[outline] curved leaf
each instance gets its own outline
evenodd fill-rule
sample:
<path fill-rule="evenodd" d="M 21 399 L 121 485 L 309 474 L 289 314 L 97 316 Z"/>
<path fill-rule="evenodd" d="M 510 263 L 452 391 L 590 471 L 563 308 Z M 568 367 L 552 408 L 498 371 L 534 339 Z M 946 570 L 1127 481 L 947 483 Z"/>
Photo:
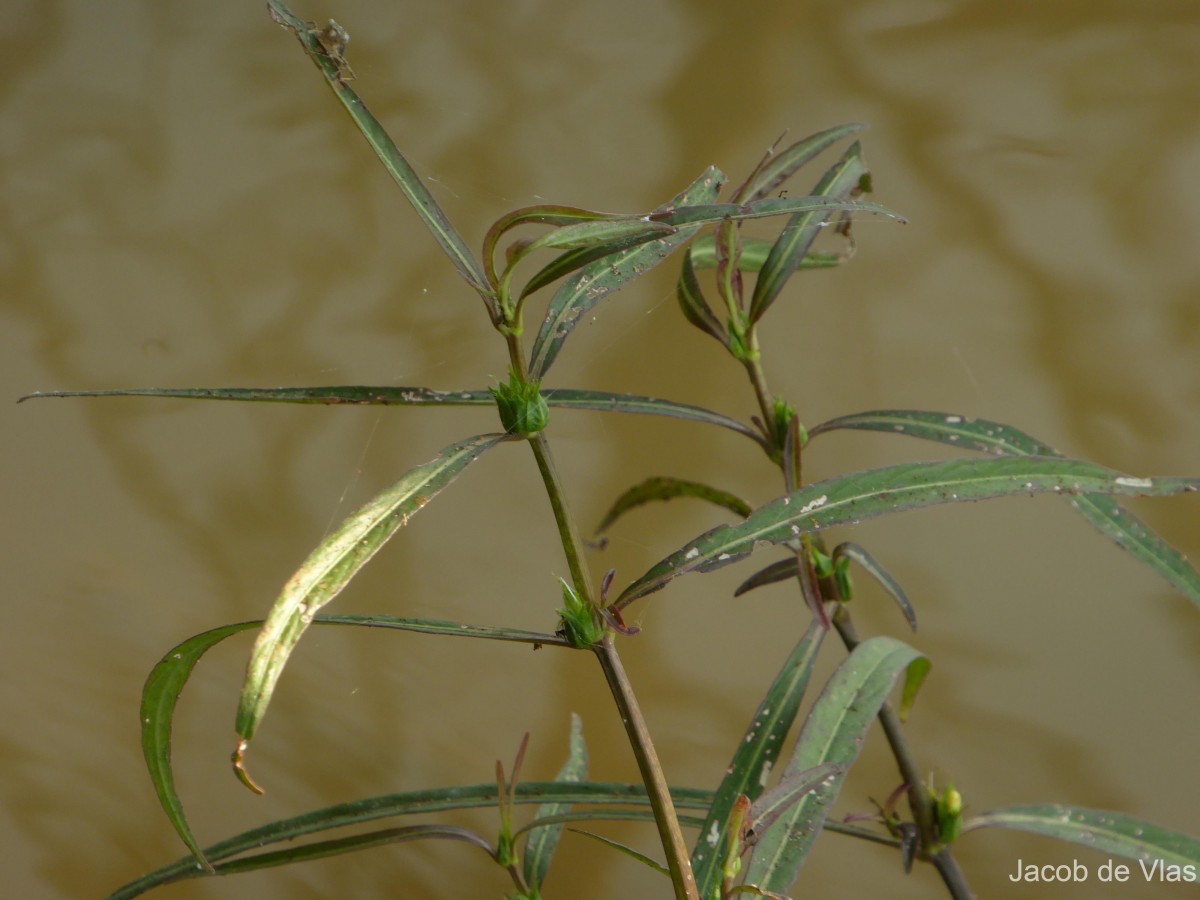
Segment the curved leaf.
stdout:
<path fill-rule="evenodd" d="M 401 526 L 475 459 L 507 436 L 489 433 L 462 441 L 445 449 L 436 459 L 411 469 L 394 484 L 355 512 L 318 546 L 288 582 L 267 617 L 252 650 L 235 726 L 241 739 L 235 757 L 235 769 L 248 786 L 255 787 L 242 768 L 243 753 L 267 709 L 272 693 L 291 653 L 316 613 L 343 589 L 356 573 Z"/>
<path fill-rule="evenodd" d="M 1200 479 L 1171 477 L 1137 478 L 1085 462 L 1060 458 L 1026 456 L 904 464 L 859 472 L 810 485 L 758 508 L 743 523 L 714 527 L 654 566 L 623 592 L 616 602 L 618 609 L 665 586 L 673 578 L 698 569 L 707 571 L 737 560 L 762 543 L 788 543 L 804 533 L 885 514 L 932 505 L 1035 493 L 1108 493 L 1135 496 L 1163 496 L 1200 490 Z"/>
<path fill-rule="evenodd" d="M 189 638 L 170 650 L 152 670 L 143 687 L 141 706 L 141 742 L 148 771 L 161 804 L 170 821 L 201 867 L 210 867 L 193 836 L 183 812 L 181 801 L 175 788 L 171 760 L 171 742 L 174 712 L 180 695 L 198 660 L 213 646 L 231 636 L 263 625 L 263 620 L 254 620 L 215 628 Z M 571 646 L 564 638 L 554 635 L 514 629 L 469 625 L 452 621 L 357 615 L 338 615 L 315 617 L 314 624 L 378 627 L 457 637 L 471 637 L 531 644 L 535 646 Z"/>
<path fill-rule="evenodd" d="M 689 247 L 684 256 L 680 275 L 676 285 L 676 298 L 685 317 L 691 324 L 712 336 L 723 344 L 729 344 L 725 327 L 716 316 L 705 298 L 693 264 L 693 247 Z"/>
<path fill-rule="evenodd" d="M 680 228 L 676 233 L 655 239 L 593 262 L 561 286 L 552 299 L 531 351 L 529 374 L 540 381 L 554 361 L 564 342 L 582 316 L 604 297 L 655 266 L 694 235 L 699 225 Z M 674 206 L 708 202 L 714 200 L 725 181 L 724 173 L 711 166 L 695 181 L 671 201 Z"/>
<path fill-rule="evenodd" d="M 497 245 L 501 237 L 509 230 L 527 224 L 540 224 L 556 226 L 568 225 L 605 218 L 605 214 L 575 207 L 548 204 L 521 208 L 507 213 L 491 225 L 485 236 L 483 244 L 483 258 L 485 270 L 490 283 L 495 284 L 499 281 L 496 275 L 494 258 Z"/>
<path fill-rule="evenodd" d="M 911 629 L 915 632 L 917 628 L 916 612 L 899 582 L 862 547 L 850 542 L 843 542 L 834 549 L 832 556 L 835 562 L 843 558 L 856 562 L 895 600 Z"/>
<path fill-rule="evenodd" d="M 732 494 L 699 482 L 657 475 L 631 487 L 618 497 L 606 514 L 596 530 L 598 534 L 604 532 L 623 514 L 636 507 L 654 501 L 664 501 L 679 497 L 695 497 L 725 508 L 743 518 L 751 513 L 753 507 Z"/>
<path fill-rule="evenodd" d="M 794 555 L 770 564 L 744 580 L 734 591 L 734 596 L 738 597 L 756 588 L 784 581 L 798 577 L 799 573 L 798 561 Z"/>
<path fill-rule="evenodd" d="M 1140 861 L 1145 880 L 1170 880 L 1165 867 L 1191 868 L 1192 878 L 1174 879 L 1195 882 L 1200 868 L 1200 842 L 1197 838 L 1119 813 L 1053 804 L 1005 807 L 973 818 L 964 824 L 963 832 L 989 827 L 1010 829 L 1043 835 L 1082 845 L 1104 853 Z"/>
<path fill-rule="evenodd" d="M 837 796 L 848 771 L 856 760 L 867 732 L 900 673 L 922 656 L 916 650 L 889 637 L 874 637 L 858 645 L 840 665 L 826 685 L 806 719 L 784 777 L 793 776 L 827 763 L 837 766 L 839 771 L 804 796 L 783 816 L 761 833 L 746 871 L 745 882 L 770 891 L 787 891 L 820 831 L 827 812 Z"/>
<path fill-rule="evenodd" d="M 740 795 L 754 801 L 763 793 L 796 715 L 827 629 L 814 622 L 801 638 L 772 683 L 737 748 L 713 799 L 713 803 L 702 826 L 691 860 L 701 897 L 710 897 L 720 884 L 722 863 L 727 852 L 727 830 L 731 812 Z"/>
<path fill-rule="evenodd" d="M 839 417 L 817 426 L 810 431 L 810 439 L 822 433 L 838 429 L 868 430 L 907 435 L 948 445 L 998 455 L 1062 456 L 1056 450 L 1022 431 L 999 423 L 952 414 L 911 410 L 884 410 Z M 1166 580 L 1195 605 L 1200 607 L 1200 574 L 1188 561 L 1186 557 L 1158 535 L 1143 522 L 1110 497 L 1098 494 L 1082 494 L 1068 497 L 1069 502 L 1098 530 Z"/>
<path fill-rule="evenodd" d="M 310 58 L 321 70 L 330 86 L 386 169 L 399 186 L 431 233 L 463 277 L 482 295 L 491 296 L 486 276 L 458 232 L 382 126 L 347 83 L 344 61 L 333 56 L 320 37 L 321 33 L 315 26 L 296 17 L 281 0 L 268 0 L 268 8 L 273 19 L 295 35 Z"/>

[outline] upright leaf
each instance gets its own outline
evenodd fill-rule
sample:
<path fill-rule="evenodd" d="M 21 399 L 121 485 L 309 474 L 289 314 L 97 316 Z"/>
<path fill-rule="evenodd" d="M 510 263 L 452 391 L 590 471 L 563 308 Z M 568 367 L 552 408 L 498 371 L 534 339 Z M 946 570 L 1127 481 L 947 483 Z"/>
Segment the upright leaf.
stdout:
<path fill-rule="evenodd" d="M 1085 462 L 1060 458 L 1028 456 L 903 464 L 849 474 L 805 487 L 756 509 L 743 523 L 719 526 L 703 534 L 663 560 L 625 589 L 615 604 L 620 608 L 661 588 L 677 576 L 696 570 L 709 571 L 741 558 L 763 543 L 789 543 L 803 534 L 884 514 L 940 504 L 1044 492 L 1065 493 L 1102 493 L 1135 496 L 1164 496 L 1200 490 L 1200 479 L 1175 477 L 1137 478 Z"/>
<path fill-rule="evenodd" d="M 786 778 L 828 763 L 837 766 L 839 771 L 803 797 L 784 815 L 760 834 L 745 876 L 745 882 L 766 890 L 781 892 L 789 889 L 822 827 L 823 822 L 861 748 L 866 733 L 900 673 L 922 656 L 915 649 L 889 637 L 874 637 L 858 645 L 830 678 L 802 727 L 795 750 L 784 774 Z"/>
<path fill-rule="evenodd" d="M 240 700 L 235 728 L 242 739 L 235 754 L 235 770 L 248 786 L 255 787 L 242 768 L 244 751 L 265 713 L 276 684 L 291 653 L 316 613 L 336 596 L 382 545 L 435 495 L 484 452 L 506 437 L 502 435 L 487 434 L 461 441 L 445 449 L 436 459 L 412 469 L 394 484 L 355 512 L 318 546 L 288 582 L 270 612 L 253 647 Z"/>
<path fill-rule="evenodd" d="M 321 38 L 323 32 L 310 23 L 296 17 L 282 0 L 268 0 L 268 8 L 273 19 L 295 35 L 308 55 L 322 72 L 330 86 L 386 169 L 399 186 L 431 233 L 463 277 L 482 295 L 490 296 L 491 291 L 484 273 L 458 232 L 382 126 L 348 84 L 345 64 Z"/>
<path fill-rule="evenodd" d="M 536 337 L 531 354 L 530 373 L 540 381 L 554 361 L 562 345 L 582 316 L 602 299 L 658 264 L 697 232 L 699 225 L 682 227 L 674 234 L 666 235 L 590 263 L 561 286 L 550 302 L 546 317 Z M 710 168 L 670 202 L 669 207 L 712 202 L 725 182 L 725 175 L 714 167 Z"/>
<path fill-rule="evenodd" d="M 758 321 L 778 296 L 787 281 L 803 263 L 822 226 L 830 216 L 826 212 L 803 212 L 792 216 L 775 242 L 756 280 L 750 306 L 749 318 L 752 323 Z M 867 169 L 861 158 L 861 148 L 857 140 L 836 163 L 828 170 L 813 190 L 814 195 L 827 196 L 837 199 L 844 199 L 858 192 L 861 182 L 867 177 Z"/>
<path fill-rule="evenodd" d="M 558 824 L 535 827 L 530 831 L 523 855 L 523 869 L 526 883 L 540 889 L 543 883 L 560 839 L 563 825 Z M 586 780 L 588 768 L 588 754 L 582 731 L 582 719 L 572 712 L 568 758 L 555 779 L 557 783 L 577 783 Z M 539 806 L 535 817 L 539 819 L 569 813 L 572 804 L 547 803 Z"/>
<path fill-rule="evenodd" d="M 746 796 L 751 802 L 759 797 L 766 788 L 788 732 L 792 726 L 827 629 L 814 622 L 803 635 L 777 675 L 757 710 L 736 750 L 716 793 L 692 854 L 692 864 L 701 897 L 711 897 L 721 881 L 721 866 L 728 844 L 727 827 L 730 815 L 739 796 Z"/>

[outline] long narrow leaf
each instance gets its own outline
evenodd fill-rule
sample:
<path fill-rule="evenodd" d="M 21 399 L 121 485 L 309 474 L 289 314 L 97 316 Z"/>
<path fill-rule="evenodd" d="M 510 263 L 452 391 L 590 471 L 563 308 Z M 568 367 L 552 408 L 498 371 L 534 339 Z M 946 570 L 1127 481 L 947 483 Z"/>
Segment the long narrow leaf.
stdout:
<path fill-rule="evenodd" d="M 740 189 L 735 197 L 737 203 L 761 199 L 772 193 L 800 168 L 833 144 L 862 130 L 865 126 L 859 123 L 849 123 L 828 129 L 800 140 L 777 154 L 771 153 L 758 168 L 750 180 Z"/>
<path fill-rule="evenodd" d="M 746 871 L 745 882 L 766 890 L 785 892 L 795 879 L 848 772 L 858 756 L 867 731 L 900 673 L 921 656 L 916 650 L 889 637 L 876 637 L 859 644 L 832 676 L 805 721 L 784 778 L 826 764 L 838 766 L 838 773 L 826 779 L 814 790 L 802 796 L 789 811 L 761 834 Z"/>
<path fill-rule="evenodd" d="M 650 569 L 623 592 L 616 602 L 618 608 L 660 589 L 677 576 L 699 569 L 707 571 L 740 559 L 762 543 L 787 543 L 804 533 L 885 514 L 940 504 L 1044 492 L 1065 493 L 1107 493 L 1134 496 L 1164 496 L 1200 490 L 1200 479 L 1172 477 L 1137 478 L 1085 462 L 1060 458 L 1026 456 L 904 464 L 859 472 L 810 485 L 760 507 L 741 524 L 720 526 L 704 533 Z"/>
<path fill-rule="evenodd" d="M 911 410 L 884 410 L 839 417 L 817 426 L 810 431 L 810 438 L 838 429 L 855 429 L 907 435 L 948 445 L 998 455 L 1062 456 L 1054 448 L 1017 429 L 999 423 L 952 414 Z M 1093 526 L 1170 583 L 1194 604 L 1200 608 L 1200 573 L 1188 562 L 1187 558 L 1111 497 L 1098 494 L 1071 495 L 1068 500 Z"/>
<path fill-rule="evenodd" d="M 439 391 L 421 387 L 379 386 L 315 386 L 311 387 L 250 388 L 157 388 L 81 391 L 37 392 L 22 397 L 18 402 L 31 399 L 90 397 L 146 397 L 245 402 L 273 402 L 320 405 L 401 405 L 443 407 L 458 406 L 483 406 L 495 408 L 495 396 L 489 390 Z M 611 392 L 557 388 L 548 388 L 540 391 L 548 405 L 559 408 L 662 416 L 714 425 L 735 431 L 761 443 L 761 436 L 751 427 L 731 418 L 702 407 L 662 399 Z"/>
<path fill-rule="evenodd" d="M 160 802 L 168 818 L 201 867 L 209 866 L 193 836 L 183 812 L 182 804 L 175 787 L 171 762 L 171 742 L 174 712 L 180 695 L 198 660 L 216 644 L 233 635 L 263 626 L 262 619 L 224 626 L 193 636 L 171 649 L 153 669 L 145 682 L 141 699 L 142 746 L 147 768 Z M 570 643 L 559 636 L 516 629 L 470 625 L 452 621 L 356 615 L 337 615 L 315 617 L 314 624 L 386 628 L 457 637 L 470 637 L 532 644 L 536 647 L 545 646 L 571 647 Z"/>
<path fill-rule="evenodd" d="M 436 459 L 412 469 L 397 482 L 351 515 L 314 551 L 286 585 L 268 615 L 251 653 L 235 726 L 241 739 L 235 759 L 239 775 L 252 787 L 241 766 L 244 750 L 260 723 L 289 656 L 316 613 L 333 599 L 391 536 L 468 465 L 506 436 L 491 433 L 461 441 L 445 449 Z"/>
<path fill-rule="evenodd" d="M 791 217 L 774 244 L 756 280 L 749 311 L 749 320 L 756 323 L 779 295 L 787 281 L 800 267 L 829 214 L 822 212 L 803 212 Z M 814 187 L 813 194 L 844 200 L 858 191 L 867 174 L 867 169 L 861 158 L 861 147 L 856 140 Z"/>
<path fill-rule="evenodd" d="M 606 295 L 615 291 L 658 264 L 672 252 L 696 234 L 697 226 L 679 227 L 676 233 L 664 236 L 591 263 L 561 286 L 550 302 L 546 317 L 535 339 L 531 354 L 530 372 L 538 381 L 542 379 L 580 318 Z M 724 174 L 714 167 L 710 168 L 671 201 L 671 207 L 712 202 L 726 180 Z"/>
<path fill-rule="evenodd" d="M 343 61 L 335 58 L 321 38 L 321 30 L 295 16 L 281 0 L 268 0 L 269 11 L 273 19 L 296 36 L 307 54 L 320 69 L 334 92 L 389 173 L 397 183 L 433 236 L 465 279 L 481 294 L 490 295 L 491 291 L 484 273 L 458 232 L 382 126 L 348 84 Z"/>
<path fill-rule="evenodd" d="M 540 890 L 544 881 L 561 836 L 563 824 L 553 824 L 538 827 L 530 831 L 523 853 L 523 870 L 526 883 Z M 556 783 L 577 783 L 586 779 L 588 768 L 588 754 L 582 731 L 582 719 L 572 712 L 568 758 L 556 776 Z M 536 814 L 538 819 L 565 814 L 571 810 L 570 804 L 547 803 L 540 806 Z"/>
<path fill-rule="evenodd" d="M 772 241 L 744 238 L 742 244 L 742 251 L 738 263 L 739 269 L 745 273 L 754 273 L 761 270 L 774 245 Z M 692 263 L 696 269 L 716 268 L 716 255 L 715 242 L 710 234 L 696 239 L 689 248 Z M 847 257 L 843 254 L 827 252 L 813 252 L 805 255 L 798 267 L 804 269 L 827 268 L 834 267 L 844 262 Z"/>
<path fill-rule="evenodd" d="M 889 208 L 873 202 L 854 200 L 839 200 L 823 196 L 806 196 L 794 198 L 769 198 L 744 204 L 711 204 L 683 205 L 650 214 L 648 219 L 678 226 L 717 224 L 724 219 L 742 220 L 811 212 L 839 212 L 872 214 L 886 217 L 901 223 L 908 222 L 905 217 Z"/>
<path fill-rule="evenodd" d="M 691 860 L 701 897 L 710 897 L 721 882 L 721 865 L 727 851 L 728 841 L 727 830 L 730 814 L 739 795 L 753 801 L 763 793 L 796 715 L 827 629 L 814 622 L 800 639 L 772 683 L 740 741 L 718 789 L 693 851 Z"/>
<path fill-rule="evenodd" d="M 257 827 L 205 848 L 204 855 L 214 863 L 277 843 L 291 842 L 300 837 L 363 824 L 385 818 L 465 809 L 494 808 L 497 802 L 497 785 L 493 782 L 459 787 L 443 787 L 368 798 L 335 805 Z M 643 785 L 585 782 L 577 784 L 557 782 L 525 782 L 517 785 L 514 801 L 519 804 L 612 804 L 636 805 L 643 821 L 651 821 L 653 816 Z M 189 855 L 131 882 L 112 896 L 133 896 L 157 886 L 200 875 L 195 858 Z M 712 800 L 712 792 L 692 789 L 671 789 L 671 797 L 677 809 L 706 810 Z M 607 817 L 605 810 L 597 810 L 593 818 L 599 820 Z"/>
<path fill-rule="evenodd" d="M 973 818 L 964 824 L 963 832 L 984 828 L 1002 828 L 1038 834 L 1082 845 L 1103 853 L 1139 861 L 1141 871 L 1137 874 L 1145 880 L 1196 882 L 1200 871 L 1200 839 L 1116 812 L 1053 804 L 1004 807 Z M 1172 879 L 1169 867 L 1174 867 L 1176 876 Z"/>
<path fill-rule="evenodd" d="M 597 533 L 603 533 L 620 517 L 630 510 L 650 502 L 665 501 L 680 497 L 694 497 L 722 507 L 743 518 L 751 513 L 752 507 L 744 501 L 730 493 L 699 482 L 664 476 L 655 476 L 647 479 L 623 492 L 612 505 L 597 528 Z"/>

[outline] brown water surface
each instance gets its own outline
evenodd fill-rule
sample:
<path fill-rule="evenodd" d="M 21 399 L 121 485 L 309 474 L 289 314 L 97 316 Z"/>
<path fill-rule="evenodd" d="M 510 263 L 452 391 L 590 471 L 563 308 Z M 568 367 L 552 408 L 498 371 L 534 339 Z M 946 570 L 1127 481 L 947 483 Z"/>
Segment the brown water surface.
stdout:
<path fill-rule="evenodd" d="M 652 209 L 713 163 L 738 177 L 785 131 L 794 137 L 843 121 L 863 121 L 879 200 L 909 215 L 910 226 L 862 220 L 856 259 L 842 271 L 808 275 L 772 310 L 764 341 L 767 372 L 811 424 L 850 411 L 911 406 L 1010 421 L 1062 450 L 1138 475 L 1200 473 L 1200 18 L 1192 3 L 782 2 L 634 2 L 339 2 L 298 12 L 347 27 L 356 84 L 474 247 L 502 211 L 544 200 L 624 212 Z M 292 39 L 270 22 L 260 4 L 29 2 L 6 10 L 0 108 L 3 381 L 10 399 L 32 390 L 156 386 L 370 384 L 481 387 L 502 376 L 506 358 L 477 301 L 432 243 Z M 156 803 L 139 754 L 138 701 L 144 675 L 173 644 L 202 629 L 262 615 L 289 574 L 330 527 L 402 472 L 458 438 L 496 427 L 490 410 L 350 409 L 106 400 L 9 404 L 4 425 L 5 677 L 0 869 L 11 897 L 93 898 L 183 852 Z M 861 526 L 856 536 L 905 583 L 922 620 L 914 642 L 935 664 L 909 727 L 923 766 L 962 790 L 970 812 L 1044 800 L 1120 810 L 1196 834 L 1200 613 L 1051 497 L 907 514 Z M 249 639 L 227 641 L 202 661 L 180 704 L 174 744 L 179 791 L 202 842 L 336 801 L 433 785 L 485 782 L 531 730 L 527 778 L 551 777 L 564 752 L 570 712 L 583 714 L 596 779 L 636 780 L 636 770 L 596 665 L 586 656 L 409 635 L 315 628 L 295 656 L 251 756 L 267 796 L 253 797 L 229 775 L 233 714 Z M 551 629 L 563 562 L 529 453 L 508 445 L 482 459 L 381 554 L 332 609 Z M 685 580 L 633 610 L 644 632 L 621 644 L 671 779 L 713 786 L 769 678 L 807 622 L 790 587 L 731 601 L 743 568 Z M 748 418 L 753 410 L 740 372 L 678 315 L 669 266 L 581 324 L 546 383 L 668 396 Z M 550 432 L 578 520 L 589 528 L 623 487 L 655 473 L 701 478 L 763 503 L 781 488 L 745 439 L 675 422 L 556 412 Z M 178 898 L 501 897 L 506 880 L 467 845 L 412 844 L 248 876 L 172 886 L 159 895 Z M 1102 854 L 1017 835 L 971 833 L 958 854 L 980 897 L 1182 897 L 1180 885 L 1012 885 L 1015 861 L 1102 863 Z M 892 852 L 831 835 L 821 838 L 796 890 L 823 897 L 938 897 L 926 866 L 905 879 Z M 628 580 L 721 517 L 685 501 L 631 515 L 591 564 Z M 567 837 L 547 897 L 666 896 L 658 877 L 581 837 Z M 812 445 L 808 478 L 932 454 L 900 438 L 838 435 Z M 835 813 L 864 812 L 898 782 L 880 735 L 874 730 Z M 1150 523 L 1192 555 L 1200 554 L 1200 506 L 1184 499 L 1134 504 Z M 863 633 L 906 635 L 890 602 L 864 583 L 858 618 Z M 651 828 L 605 830 L 655 854 Z M 454 819 L 493 832 L 494 815 Z"/>

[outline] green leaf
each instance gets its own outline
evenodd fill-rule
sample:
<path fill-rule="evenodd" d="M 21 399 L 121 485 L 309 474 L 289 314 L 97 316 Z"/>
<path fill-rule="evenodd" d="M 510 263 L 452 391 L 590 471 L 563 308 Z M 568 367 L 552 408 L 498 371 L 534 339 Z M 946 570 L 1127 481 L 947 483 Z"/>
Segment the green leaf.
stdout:
<path fill-rule="evenodd" d="M 770 564 L 749 577 L 735 589 L 734 596 L 738 597 L 756 588 L 780 582 L 798 577 L 799 571 L 797 559 L 794 555 Z"/>
<path fill-rule="evenodd" d="M 541 380 L 555 359 L 563 344 L 581 317 L 604 297 L 655 266 L 694 235 L 697 227 L 681 227 L 676 233 L 658 238 L 593 262 L 561 286 L 552 299 L 532 349 L 529 369 L 532 376 Z M 715 199 L 725 180 L 724 174 L 711 166 L 695 181 L 671 201 L 672 206 L 708 202 Z"/>
<path fill-rule="evenodd" d="M 737 561 L 761 543 L 790 543 L 803 534 L 884 514 L 940 504 L 1044 492 L 1065 493 L 1108 493 L 1135 496 L 1164 496 L 1200 490 L 1200 479 L 1172 477 L 1137 478 L 1085 462 L 1060 458 L 1026 456 L 903 464 L 854 473 L 811 485 L 759 507 L 741 524 L 720 526 L 704 533 L 650 569 L 623 592 L 616 602 L 618 609 L 661 588 L 674 578 L 697 569 L 706 571 Z"/>
<path fill-rule="evenodd" d="M 170 821 L 201 867 L 209 866 L 192 834 L 183 812 L 182 804 L 175 787 L 171 762 L 171 742 L 174 712 L 180 695 L 200 657 L 218 643 L 234 635 L 263 625 L 262 619 L 219 627 L 191 637 L 170 650 L 152 670 L 144 685 L 141 704 L 142 744 L 146 765 L 160 802 Z M 531 644 L 535 646 L 570 646 L 560 636 L 514 629 L 478 626 L 443 620 L 411 619 L 382 616 L 318 616 L 313 622 L 324 625 L 347 625 L 386 628 L 457 637 L 471 637 Z"/>
<path fill-rule="evenodd" d="M 437 391 L 421 387 L 375 386 L 318 386 L 314 387 L 250 388 L 158 388 L 85 391 L 38 392 L 24 396 L 20 400 L 77 397 L 147 397 L 248 402 L 277 402 L 322 405 L 347 405 L 478 406 L 495 407 L 495 399 L 489 390 Z M 549 406 L 570 409 L 662 416 L 720 426 L 740 433 L 761 444 L 761 436 L 752 427 L 705 408 L 662 399 L 610 392 L 543 387 L 542 394 Z"/>
<path fill-rule="evenodd" d="M 213 870 L 194 837 L 188 824 L 175 786 L 171 761 L 171 740 L 174 712 L 180 694 L 200 657 L 214 645 L 232 635 L 256 626 L 259 622 L 247 622 L 216 628 L 195 636 L 172 648 L 152 670 L 144 684 L 141 702 L 141 742 L 146 765 L 160 803 L 172 825 L 187 847 L 191 850 L 199 868 L 209 872 Z"/>
<path fill-rule="evenodd" d="M 864 129 L 865 125 L 858 123 L 850 123 L 831 128 L 807 137 L 791 145 L 780 153 L 769 152 L 752 176 L 739 190 L 735 196 L 737 203 L 761 199 L 774 192 L 800 168 L 833 144 Z"/>
<path fill-rule="evenodd" d="M 887 217 L 903 224 L 908 222 L 905 217 L 886 207 L 869 201 L 841 200 L 823 196 L 807 196 L 795 198 L 769 198 L 744 204 L 711 204 L 681 205 L 650 214 L 648 219 L 680 227 L 715 224 L 726 218 L 741 220 L 811 212 L 839 212 L 872 214 Z"/>
<path fill-rule="evenodd" d="M 722 863 L 727 852 L 728 840 L 727 828 L 731 812 L 739 796 L 745 796 L 753 801 L 763 793 L 782 748 L 786 735 L 792 726 L 827 629 L 814 622 L 801 638 L 770 686 L 737 748 L 716 793 L 692 854 L 691 861 L 701 897 L 709 898 L 720 885 Z"/>
<path fill-rule="evenodd" d="M 832 556 L 835 562 L 843 558 L 857 563 L 880 584 L 887 593 L 895 600 L 911 629 L 915 632 L 917 628 L 916 613 L 900 583 L 862 547 L 850 542 L 843 542 L 834 549 Z"/>
<path fill-rule="evenodd" d="M 829 214 L 821 212 L 804 212 L 792 216 L 775 242 L 757 278 L 749 309 L 749 322 L 757 322 L 777 298 L 786 283 L 802 264 Z M 813 194 L 838 199 L 844 199 L 856 192 L 868 172 L 861 158 L 861 148 L 857 140 L 826 173 L 813 190 Z"/>
<path fill-rule="evenodd" d="M 389 538 L 468 465 L 506 436 L 489 433 L 462 441 L 445 449 L 436 459 L 412 469 L 382 493 L 351 515 L 315 549 L 286 585 L 270 611 L 252 650 L 235 725 L 241 740 L 235 758 L 235 768 L 246 783 L 253 787 L 241 766 L 244 751 L 264 715 L 277 682 L 294 647 L 318 611 L 333 599 Z"/>
<path fill-rule="evenodd" d="M 483 260 L 489 282 L 494 285 L 498 283 L 494 261 L 496 249 L 500 238 L 510 230 L 523 225 L 536 224 L 559 226 L 568 225 L 605 218 L 605 214 L 584 209 L 557 205 L 538 205 L 517 209 L 506 214 L 492 224 L 485 236 L 483 244 Z"/>
<path fill-rule="evenodd" d="M 458 232 L 382 126 L 347 83 L 343 67 L 329 53 L 319 38 L 321 32 L 313 24 L 297 18 L 281 0 L 268 0 L 269 11 L 273 19 L 295 35 L 308 55 L 322 72 L 336 95 L 389 173 L 399 186 L 435 239 L 461 274 L 480 295 L 491 296 L 491 291 L 484 273 Z"/>
<path fill-rule="evenodd" d="M 530 831 L 523 854 L 523 869 L 526 882 L 539 889 L 543 884 L 561 836 L 562 824 L 541 826 Z M 576 783 L 586 779 L 588 767 L 588 754 L 582 731 L 582 719 L 572 712 L 568 758 L 557 775 L 556 783 Z M 538 819 L 570 812 L 571 806 L 567 804 L 548 803 L 540 806 L 536 814 Z"/>
<path fill-rule="evenodd" d="M 774 245 L 773 241 L 743 238 L 742 249 L 738 264 L 741 271 L 745 273 L 755 273 L 761 270 Z M 697 238 L 689 247 L 691 261 L 696 269 L 712 269 L 717 265 L 715 242 L 711 234 Z M 824 252 L 813 252 L 805 255 L 798 266 L 802 269 L 831 268 L 841 264 L 847 257 L 843 254 Z"/>
<path fill-rule="evenodd" d="M 1147 881 L 1168 879 L 1163 867 L 1192 868 L 1192 878 L 1183 880 L 1196 881 L 1200 863 L 1200 839 L 1119 813 L 1053 804 L 1004 807 L 970 819 L 963 827 L 963 832 L 984 828 L 1001 828 L 1043 835 L 1078 844 L 1103 853 L 1139 861 L 1143 870 L 1137 874 Z"/>
<path fill-rule="evenodd" d="M 907 435 L 948 445 L 998 455 L 1062 456 L 1048 445 L 1015 428 L 986 420 L 951 414 L 910 410 L 884 410 L 839 417 L 815 427 L 809 437 L 837 429 L 855 429 Z M 1200 574 L 1188 561 L 1186 556 L 1167 543 L 1143 522 L 1110 497 L 1099 494 L 1072 495 L 1067 499 L 1093 526 L 1170 583 L 1194 604 L 1200 608 Z"/>
<path fill-rule="evenodd" d="M 789 811 L 761 834 L 746 871 L 745 882 L 770 891 L 785 891 L 792 884 L 820 830 L 825 818 L 861 748 L 865 735 L 900 673 L 922 656 L 910 647 L 889 637 L 876 637 L 860 643 L 831 676 L 802 727 L 792 759 L 784 773 L 785 778 L 828 763 L 837 766 L 839 772 L 802 797 Z"/>
<path fill-rule="evenodd" d="M 209 846 L 204 852 L 209 861 L 217 862 L 276 843 L 289 843 L 303 836 L 346 827 L 355 827 L 384 818 L 408 815 L 421 815 L 461 809 L 494 808 L 497 802 L 497 785 L 492 782 L 467 786 L 443 787 L 372 797 L 339 804 L 263 825 Z M 617 804 L 636 805 L 639 816 L 641 821 L 652 821 L 653 815 L 642 784 L 526 782 L 516 785 L 515 802 L 519 804 Z M 154 887 L 200 875 L 195 859 L 189 855 L 144 876 L 118 890 L 111 897 L 134 897 Z M 676 809 L 706 809 L 712 800 L 712 792 L 692 789 L 672 789 L 671 796 Z M 594 821 L 611 817 L 606 810 L 595 810 Z"/>
<path fill-rule="evenodd" d="M 728 341 L 725 328 L 713 312 L 705 298 L 693 264 L 693 247 L 689 247 L 684 256 L 681 272 L 676 288 L 676 297 L 685 318 L 692 324 L 724 344 Z"/>
<path fill-rule="evenodd" d="M 751 513 L 752 507 L 744 501 L 732 494 L 702 483 L 666 476 L 659 476 L 649 478 L 625 491 L 612 505 L 597 528 L 597 533 L 603 533 L 622 515 L 632 509 L 650 502 L 665 501 L 679 497 L 694 497 L 725 508 L 743 518 Z"/>
<path fill-rule="evenodd" d="M 549 262 L 526 282 L 519 295 L 520 301 L 556 280 L 594 261 L 607 258 L 642 244 L 657 237 L 657 233 L 649 232 L 595 244 L 590 244 L 569 250 Z"/>
<path fill-rule="evenodd" d="M 587 831 L 576 829 L 571 829 L 576 833 L 592 839 L 608 847 L 616 850 L 664 876 L 670 876 L 668 868 L 647 855 L 627 845 L 613 839 Z"/>

